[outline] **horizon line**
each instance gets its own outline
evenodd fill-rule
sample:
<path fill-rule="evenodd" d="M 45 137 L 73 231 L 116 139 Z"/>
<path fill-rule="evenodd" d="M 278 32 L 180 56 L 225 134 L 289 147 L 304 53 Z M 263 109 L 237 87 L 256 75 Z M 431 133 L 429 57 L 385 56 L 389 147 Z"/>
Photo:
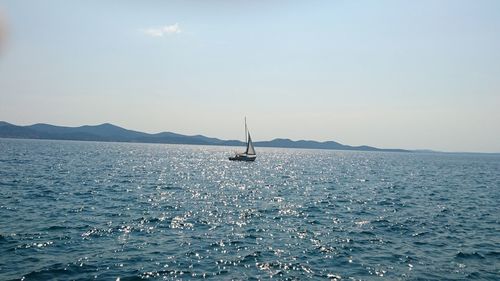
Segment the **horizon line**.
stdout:
<path fill-rule="evenodd" d="M 458 154 L 500 154 L 500 152 L 488 152 L 466 151 L 446 151 L 430 149 L 419 149 L 397 148 L 386 148 L 376 147 L 369 145 L 365 144 L 361 145 L 349 145 L 332 140 L 323 140 L 325 141 L 310 139 L 295 139 L 284 137 L 278 137 L 268 140 L 255 140 L 256 143 L 263 142 L 270 142 L 278 140 L 290 141 L 295 142 L 315 142 L 321 144 L 332 142 L 345 146 L 348 146 L 354 148 L 366 147 L 378 149 L 383 150 L 397 150 L 420 153 L 435 153 Z M 193 137 L 200 136 L 210 138 L 214 138 L 223 141 L 234 141 L 243 142 L 237 139 L 222 139 L 218 137 L 214 137 L 201 134 L 184 134 L 171 131 L 149 132 L 145 132 L 134 129 L 130 129 L 123 126 L 114 124 L 109 122 L 105 122 L 93 125 L 88 124 L 80 125 L 75 126 L 75 125 L 70 126 L 66 125 L 56 125 L 48 123 L 40 122 L 24 125 L 20 125 L 14 124 L 0 119 L 0 124 L 3 122 L 14 126 L 25 127 L 36 125 L 46 125 L 58 127 L 69 128 L 78 128 L 86 126 L 90 127 L 94 127 L 106 125 L 110 125 L 116 127 L 126 130 L 131 131 L 152 135 L 164 133 L 171 133 L 188 137 Z M 147 142 L 134 142 L 137 143 L 149 143 Z M 298 148 L 301 149 L 309 149 L 307 148 Z M 317 147 L 312 149 L 318 149 Z M 286 148 L 291 148 L 289 147 L 283 147 Z"/>

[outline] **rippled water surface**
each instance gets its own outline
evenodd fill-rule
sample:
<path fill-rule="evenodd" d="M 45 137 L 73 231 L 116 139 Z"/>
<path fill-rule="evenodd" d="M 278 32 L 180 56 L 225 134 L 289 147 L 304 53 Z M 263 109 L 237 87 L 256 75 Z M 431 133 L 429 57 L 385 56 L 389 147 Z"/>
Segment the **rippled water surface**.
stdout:
<path fill-rule="evenodd" d="M 354 152 L 258 148 L 259 157 L 255 163 L 231 162 L 227 160 L 234 148 L 170 145 L 23 140 L 0 139 L 0 280 L 74 280 L 101 279 L 105 280 L 170 279 L 273 279 L 412 280 L 500 279 L 500 155 L 479 155 Z"/>

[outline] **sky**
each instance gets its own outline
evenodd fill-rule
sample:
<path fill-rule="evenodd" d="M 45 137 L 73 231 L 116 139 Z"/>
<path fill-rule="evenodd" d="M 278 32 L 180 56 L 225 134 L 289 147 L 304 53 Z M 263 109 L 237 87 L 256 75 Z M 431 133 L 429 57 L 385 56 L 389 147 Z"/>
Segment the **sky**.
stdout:
<path fill-rule="evenodd" d="M 276 138 L 305 139 L 323 141 L 332 140 L 351 145 L 369 145 L 384 148 L 429 149 L 445 151 L 500 152 L 500 1 L 438 0 L 408 1 L 401 0 L 361 1 L 334 0 L 320 1 L 207 0 L 203 1 L 142 1 L 0 0 L 0 120 L 19 125 L 46 123 L 65 126 L 111 123 L 130 129 L 153 133 L 167 131 L 191 135 L 198 134 L 225 139 L 242 139 L 245 115 L 254 140 L 268 140 Z"/>

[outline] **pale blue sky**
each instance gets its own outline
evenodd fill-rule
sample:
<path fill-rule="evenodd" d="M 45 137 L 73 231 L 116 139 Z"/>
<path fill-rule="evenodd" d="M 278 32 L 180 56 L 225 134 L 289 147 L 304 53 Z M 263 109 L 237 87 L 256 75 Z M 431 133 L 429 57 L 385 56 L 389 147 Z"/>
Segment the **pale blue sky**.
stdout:
<path fill-rule="evenodd" d="M 298 139 L 333 140 L 352 145 L 366 144 L 381 147 L 454 151 L 500 152 L 500 1 L 344 1 L 46 1 L 0 0 L 0 16 L 7 32 L 0 50 L 0 120 L 23 125 L 40 122 L 71 126 L 109 122 L 128 128 L 149 132 L 172 131 L 185 134 L 200 134 L 227 139 L 242 139 L 242 117 L 247 116 L 255 141 L 283 137 Z"/>

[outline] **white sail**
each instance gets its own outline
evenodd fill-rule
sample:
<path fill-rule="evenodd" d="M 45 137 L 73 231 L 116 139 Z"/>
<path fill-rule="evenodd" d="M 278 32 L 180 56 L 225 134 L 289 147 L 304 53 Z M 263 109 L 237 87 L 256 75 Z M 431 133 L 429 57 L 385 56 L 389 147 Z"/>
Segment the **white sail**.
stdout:
<path fill-rule="evenodd" d="M 245 154 L 250 155 L 256 155 L 256 154 L 251 138 L 249 131 L 248 133 L 248 137 L 247 148 Z"/>

